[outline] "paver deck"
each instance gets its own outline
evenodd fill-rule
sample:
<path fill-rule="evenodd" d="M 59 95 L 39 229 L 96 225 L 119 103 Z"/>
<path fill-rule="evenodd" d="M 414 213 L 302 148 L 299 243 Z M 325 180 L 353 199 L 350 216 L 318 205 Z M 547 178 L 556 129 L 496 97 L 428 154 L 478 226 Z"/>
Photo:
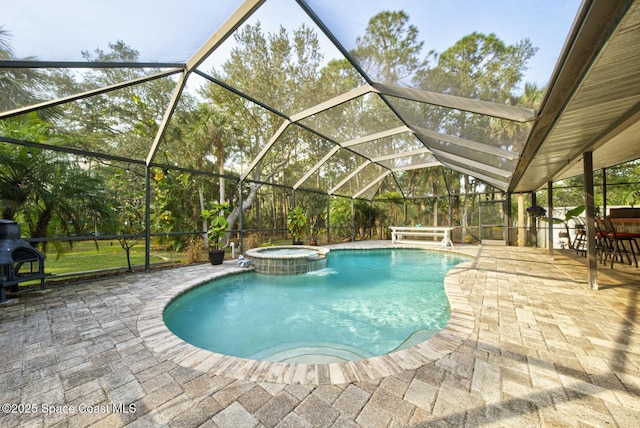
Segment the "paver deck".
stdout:
<path fill-rule="evenodd" d="M 165 335 L 162 325 L 154 324 L 163 296 L 174 294 L 175 288 L 213 272 L 236 269 L 232 261 L 220 266 L 199 265 L 62 286 L 43 296 L 21 297 L 17 304 L 0 309 L 0 404 L 0 426 L 87 426 L 266 427 L 509 426 L 637 426 L 640 419 L 640 269 L 617 265 L 613 271 L 601 266 L 600 291 L 589 290 L 583 260 L 558 252 L 552 261 L 545 250 L 509 247 L 457 246 L 455 250 L 477 257 L 447 277 L 463 314 L 437 339 L 421 344 L 422 352 L 365 366 L 352 365 L 350 371 L 340 366 L 315 367 L 312 376 L 308 366 L 275 371 L 270 364 L 241 367 L 237 361 L 200 353 Z M 350 244 L 369 247 L 389 245 L 389 241 L 369 241 Z"/>

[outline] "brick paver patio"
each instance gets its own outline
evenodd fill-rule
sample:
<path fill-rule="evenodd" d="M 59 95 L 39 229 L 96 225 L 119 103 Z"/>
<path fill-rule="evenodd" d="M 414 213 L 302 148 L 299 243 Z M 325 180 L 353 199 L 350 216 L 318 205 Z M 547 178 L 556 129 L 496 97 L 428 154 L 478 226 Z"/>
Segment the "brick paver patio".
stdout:
<path fill-rule="evenodd" d="M 563 253 L 550 260 L 545 250 L 504 247 L 456 246 L 456 250 L 478 257 L 454 270 L 449 277 L 471 313 L 434 341 L 427 341 L 417 353 L 377 361 L 370 364 L 313 368 L 290 367 L 271 380 L 273 366 L 249 367 L 253 376 L 244 376 L 234 362 L 204 357 L 163 337 L 162 327 L 151 323 L 154 302 L 179 284 L 220 270 L 236 269 L 232 261 L 217 267 L 202 265 L 119 277 L 60 287 L 45 296 L 22 296 L 16 305 L 0 308 L 0 344 L 2 363 L 0 367 L 0 427 L 10 426 L 251 427 L 335 427 L 441 426 L 445 427 L 512 426 L 638 426 L 640 419 L 640 334 L 639 330 L 640 270 L 625 266 L 601 269 L 601 291 L 589 290 L 583 261 Z M 432 351 L 437 357 L 406 370 L 418 358 Z M 389 245 L 386 241 L 354 243 L 367 246 Z M 228 364 L 225 377 L 218 364 Z M 380 369 L 391 374 L 377 376 Z"/>

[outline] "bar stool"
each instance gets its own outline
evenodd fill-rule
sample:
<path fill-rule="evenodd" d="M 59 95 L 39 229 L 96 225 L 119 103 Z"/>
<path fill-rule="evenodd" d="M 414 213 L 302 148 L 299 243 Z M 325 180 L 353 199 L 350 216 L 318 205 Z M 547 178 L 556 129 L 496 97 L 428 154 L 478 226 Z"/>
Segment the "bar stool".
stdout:
<path fill-rule="evenodd" d="M 606 263 L 606 260 L 613 250 L 612 243 L 611 239 L 607 235 L 605 226 L 603 220 L 599 217 L 595 217 L 596 243 L 596 255 L 600 254 L 600 261 L 602 264 Z"/>
<path fill-rule="evenodd" d="M 615 228 L 610 218 L 608 216 L 603 219 L 606 231 L 606 234 L 611 241 L 611 249 L 610 253 L 611 257 L 611 268 L 613 268 L 614 261 L 618 258 L 620 262 L 623 262 L 623 255 L 625 255 L 630 265 L 632 264 L 630 254 L 632 255 L 636 267 L 638 267 L 638 262 L 636 256 L 636 249 L 640 255 L 640 247 L 635 239 L 640 238 L 640 234 L 634 233 L 616 232 Z M 625 241 L 629 243 L 628 249 L 625 243 Z"/>
<path fill-rule="evenodd" d="M 582 253 L 584 257 L 586 254 L 586 229 L 584 221 L 579 217 L 574 217 L 576 233 L 573 244 L 573 249 L 576 250 L 576 254 Z"/>

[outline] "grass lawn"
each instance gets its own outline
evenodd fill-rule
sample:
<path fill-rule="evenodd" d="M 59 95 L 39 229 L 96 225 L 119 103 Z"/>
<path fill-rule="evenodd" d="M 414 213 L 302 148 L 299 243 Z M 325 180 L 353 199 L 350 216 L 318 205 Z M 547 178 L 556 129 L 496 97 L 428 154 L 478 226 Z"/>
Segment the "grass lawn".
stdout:
<path fill-rule="evenodd" d="M 63 253 L 58 255 L 51 245 L 48 249 L 45 264 L 45 272 L 58 275 L 79 272 L 121 267 L 127 269 L 127 262 L 126 253 L 117 240 L 111 241 L 98 241 L 98 249 L 93 241 L 75 241 L 72 248 L 65 243 Z M 151 264 L 162 262 L 185 262 L 184 254 L 173 252 L 151 250 L 150 260 Z M 143 241 L 130 249 L 132 266 L 145 264 L 145 247 Z"/>

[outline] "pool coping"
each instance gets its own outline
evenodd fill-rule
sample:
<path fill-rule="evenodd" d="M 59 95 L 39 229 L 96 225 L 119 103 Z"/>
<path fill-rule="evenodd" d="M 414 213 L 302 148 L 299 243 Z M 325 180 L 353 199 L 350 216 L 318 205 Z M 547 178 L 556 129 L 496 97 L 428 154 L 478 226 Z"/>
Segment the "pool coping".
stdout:
<path fill-rule="evenodd" d="M 451 309 L 451 317 L 446 327 L 430 339 L 409 348 L 362 360 L 323 364 L 284 363 L 259 360 L 253 360 L 221 354 L 199 348 L 184 341 L 170 331 L 163 321 L 163 311 L 172 300 L 181 294 L 208 281 L 245 272 L 249 269 L 226 264 L 223 269 L 217 269 L 205 277 L 194 278 L 169 288 L 144 306 L 137 320 L 137 328 L 144 344 L 155 353 L 182 366 L 203 372 L 213 376 L 217 375 L 241 380 L 287 384 L 343 384 L 356 381 L 365 381 L 397 374 L 432 363 L 446 356 L 463 344 L 476 327 L 473 309 L 459 284 L 460 273 L 474 266 L 474 260 L 455 265 L 445 276 L 444 287 Z M 473 256 L 464 252 L 397 244 L 377 246 L 327 246 L 332 249 L 365 249 L 408 248 Z"/>

